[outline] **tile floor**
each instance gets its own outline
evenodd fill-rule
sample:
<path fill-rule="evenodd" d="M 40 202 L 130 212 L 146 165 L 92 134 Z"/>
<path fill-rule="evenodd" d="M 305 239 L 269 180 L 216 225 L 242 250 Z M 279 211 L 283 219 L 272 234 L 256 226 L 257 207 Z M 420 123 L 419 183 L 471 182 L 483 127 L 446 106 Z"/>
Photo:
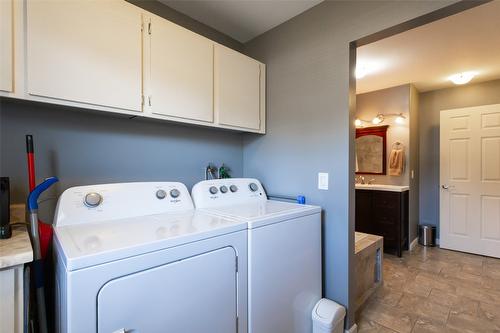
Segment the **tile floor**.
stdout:
<path fill-rule="evenodd" d="M 384 254 L 384 282 L 373 296 L 361 307 L 356 316 L 359 333 L 374 332 L 396 332 L 403 333 L 410 332 L 477 333 L 500 332 L 500 259 L 496 259 L 435 248 L 427 248 L 419 246 L 409 253 L 405 252 L 403 258 Z"/>

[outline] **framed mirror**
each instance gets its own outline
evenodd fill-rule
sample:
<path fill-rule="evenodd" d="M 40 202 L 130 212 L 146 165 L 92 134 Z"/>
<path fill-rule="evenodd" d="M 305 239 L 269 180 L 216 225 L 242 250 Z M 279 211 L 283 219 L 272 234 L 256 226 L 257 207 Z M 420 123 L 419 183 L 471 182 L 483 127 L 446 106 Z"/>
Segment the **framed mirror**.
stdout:
<path fill-rule="evenodd" d="M 356 174 L 363 174 L 386 175 L 386 165 L 387 161 L 386 157 L 387 145 L 387 133 L 388 125 L 383 126 L 362 128 L 357 128 L 356 131 L 355 147 L 356 157 Z"/>

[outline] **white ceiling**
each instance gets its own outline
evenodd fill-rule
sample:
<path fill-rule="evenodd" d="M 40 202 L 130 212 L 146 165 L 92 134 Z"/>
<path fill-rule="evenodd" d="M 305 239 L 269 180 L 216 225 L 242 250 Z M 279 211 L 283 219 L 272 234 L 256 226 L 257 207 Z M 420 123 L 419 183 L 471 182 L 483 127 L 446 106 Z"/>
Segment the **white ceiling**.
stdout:
<path fill-rule="evenodd" d="M 451 74 L 467 71 L 474 71 L 479 73 L 470 83 L 492 80 L 500 78 L 500 1 L 494 1 L 452 16 L 403 33 L 358 48 L 357 55 L 357 64 L 366 64 L 368 69 L 373 64 L 374 71 L 362 78 L 357 80 L 357 92 L 361 93 L 395 86 L 408 83 L 413 83 L 419 91 L 428 91 L 453 86 L 447 79 Z"/>
<path fill-rule="evenodd" d="M 164 4 L 237 40 L 244 43 L 301 13 L 323 1 L 324 0 L 210 0 L 159 0 Z"/>

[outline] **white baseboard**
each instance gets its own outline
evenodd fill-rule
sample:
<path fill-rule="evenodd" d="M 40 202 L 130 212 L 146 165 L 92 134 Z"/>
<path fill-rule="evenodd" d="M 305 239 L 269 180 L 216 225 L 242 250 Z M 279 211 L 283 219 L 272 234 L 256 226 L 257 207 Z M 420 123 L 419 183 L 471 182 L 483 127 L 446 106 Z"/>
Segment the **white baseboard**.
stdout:
<path fill-rule="evenodd" d="M 418 242 L 418 237 L 414 239 L 410 244 L 409 250 L 411 251 L 417 246 Z"/>
<path fill-rule="evenodd" d="M 358 329 L 357 324 L 353 324 L 355 325 L 351 326 L 351 328 L 345 330 L 345 333 L 357 333 L 358 331 Z"/>

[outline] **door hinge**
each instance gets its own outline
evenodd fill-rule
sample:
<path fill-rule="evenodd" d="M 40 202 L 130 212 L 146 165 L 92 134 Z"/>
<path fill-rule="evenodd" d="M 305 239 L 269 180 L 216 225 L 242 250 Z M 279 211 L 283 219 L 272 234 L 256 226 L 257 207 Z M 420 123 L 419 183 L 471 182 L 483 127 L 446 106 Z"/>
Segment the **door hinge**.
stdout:
<path fill-rule="evenodd" d="M 152 29 L 151 25 L 152 25 L 150 21 L 148 24 L 148 34 L 151 35 L 152 33 Z"/>
<path fill-rule="evenodd" d="M 150 106 L 151 108 L 152 104 L 152 99 L 151 95 L 149 96 L 148 97 L 148 106 Z"/>
<path fill-rule="evenodd" d="M 238 256 L 236 256 L 235 261 L 235 267 L 237 273 L 239 269 L 239 267 Z"/>

